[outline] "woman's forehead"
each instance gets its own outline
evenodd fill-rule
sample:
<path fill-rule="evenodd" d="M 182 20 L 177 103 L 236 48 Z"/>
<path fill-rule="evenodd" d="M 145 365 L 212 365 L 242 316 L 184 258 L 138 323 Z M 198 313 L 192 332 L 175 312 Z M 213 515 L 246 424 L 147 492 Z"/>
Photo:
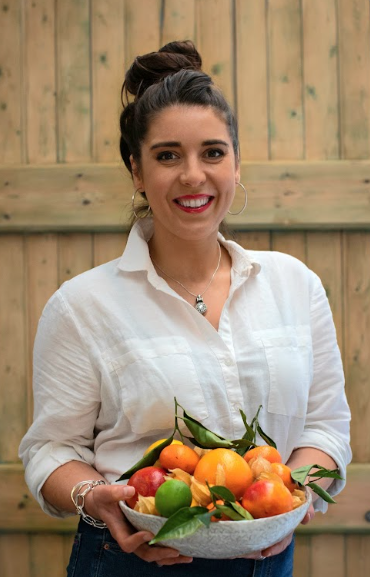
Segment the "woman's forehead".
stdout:
<path fill-rule="evenodd" d="M 221 114 L 212 107 L 176 105 L 164 109 L 154 116 L 149 125 L 147 134 L 144 142 L 150 147 L 157 141 L 169 142 L 172 141 L 179 141 L 184 142 L 190 139 L 199 142 L 214 140 L 222 140 L 230 144 L 231 141 L 227 125 Z"/>

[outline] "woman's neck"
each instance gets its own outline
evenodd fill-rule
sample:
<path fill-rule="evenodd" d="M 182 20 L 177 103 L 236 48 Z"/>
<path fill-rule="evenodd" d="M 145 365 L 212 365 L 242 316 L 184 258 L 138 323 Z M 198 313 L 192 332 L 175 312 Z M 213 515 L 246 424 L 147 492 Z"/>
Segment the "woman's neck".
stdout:
<path fill-rule="evenodd" d="M 220 251 L 216 232 L 212 237 L 196 240 L 184 240 L 176 237 L 161 239 L 159 234 L 154 233 L 148 244 L 151 257 L 154 265 L 164 274 L 164 278 L 171 277 L 185 284 L 190 283 L 201 284 L 208 281 L 218 265 L 220 255 Z"/>

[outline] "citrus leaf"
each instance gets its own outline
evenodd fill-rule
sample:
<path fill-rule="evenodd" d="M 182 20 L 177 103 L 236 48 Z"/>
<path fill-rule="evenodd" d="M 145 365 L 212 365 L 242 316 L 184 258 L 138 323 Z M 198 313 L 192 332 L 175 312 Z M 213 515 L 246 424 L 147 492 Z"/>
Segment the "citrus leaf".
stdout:
<path fill-rule="evenodd" d="M 145 467 L 152 466 L 158 459 L 161 452 L 164 448 L 172 443 L 174 434 L 173 432 L 172 436 L 167 439 L 160 444 L 145 455 L 134 465 L 130 469 L 123 473 L 117 481 L 128 479 L 136 472 L 141 469 Z"/>
<path fill-rule="evenodd" d="M 243 439 L 237 439 L 232 441 L 234 447 L 246 448 L 258 446 L 252 441 L 247 439 L 241 438 Z"/>
<path fill-rule="evenodd" d="M 232 520 L 236 521 L 243 520 L 246 518 L 233 508 L 231 504 L 229 505 L 224 505 L 216 504 L 215 506 L 217 511 L 221 511 L 220 512 L 225 514 L 226 515 Z"/>
<path fill-rule="evenodd" d="M 243 438 L 248 440 L 253 441 L 255 440 L 255 434 L 253 428 L 248 424 L 246 415 L 245 414 L 242 410 L 243 409 L 239 409 L 243 422 L 244 425 L 246 429 L 245 435 L 244 433 Z"/>
<path fill-rule="evenodd" d="M 272 439 L 264 432 L 259 424 L 257 426 L 257 430 L 262 439 L 270 446 L 274 447 L 276 449 L 277 447 L 273 439 Z"/>
<path fill-rule="evenodd" d="M 320 486 L 315 483 L 311 482 L 310 482 L 305 485 L 309 487 L 324 500 L 329 503 L 334 503 L 335 505 L 336 501 L 330 496 L 330 494 L 326 491 Z"/>
<path fill-rule="evenodd" d="M 211 486 L 207 485 L 212 496 L 213 496 L 217 499 L 223 499 L 224 501 L 233 502 L 236 500 L 234 495 L 230 490 L 223 486 L 215 485 L 216 486 Z"/>
<path fill-rule="evenodd" d="M 236 511 L 246 520 L 252 520 L 254 519 L 252 515 L 243 507 L 238 503 L 236 502 L 234 503 L 230 503 L 230 506 Z"/>
<path fill-rule="evenodd" d="M 179 510 L 170 517 L 165 523 L 155 536 L 149 543 L 150 546 L 161 541 L 169 539 L 179 539 L 190 535 L 194 533 L 205 524 L 200 518 L 206 513 L 208 514 L 208 509 L 201 507 L 186 507 Z"/>
<path fill-rule="evenodd" d="M 232 441 L 226 439 L 222 437 L 211 431 L 205 427 L 199 422 L 183 410 L 183 417 L 177 417 L 182 419 L 189 430 L 198 444 L 202 448 L 217 448 L 221 447 L 226 448 L 232 448 L 233 446 Z"/>
<path fill-rule="evenodd" d="M 307 477 L 312 477 L 316 480 L 324 477 L 328 478 L 343 479 L 339 474 L 338 469 L 329 470 L 317 464 L 313 464 L 300 467 L 296 469 L 291 472 L 291 476 L 293 480 L 303 485 Z M 309 472 L 313 469 L 315 469 L 314 473 Z"/>

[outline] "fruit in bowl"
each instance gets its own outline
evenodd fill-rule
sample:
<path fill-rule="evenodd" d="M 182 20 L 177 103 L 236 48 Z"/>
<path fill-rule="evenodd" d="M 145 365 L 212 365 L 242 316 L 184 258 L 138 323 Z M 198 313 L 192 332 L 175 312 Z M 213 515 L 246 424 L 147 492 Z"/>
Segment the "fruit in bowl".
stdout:
<path fill-rule="evenodd" d="M 305 516 L 312 500 L 310 491 L 305 487 L 305 483 L 329 502 L 333 502 L 330 496 L 314 482 L 322 477 L 340 478 L 337 471 L 329 471 L 317 465 L 309 465 L 292 471 L 282 463 L 281 456 L 274 443 L 260 427 L 257 414 L 249 426 L 245 414 L 240 410 L 247 431 L 242 439 L 228 440 L 207 429 L 184 410 L 181 418 L 177 413 L 178 404 L 175 399 L 176 413 L 174 434 L 170 437 L 152 444 L 140 461 L 123 474 L 118 481 L 126 480 L 135 487 L 137 494 L 125 503 L 120 503 L 122 511 L 136 529 L 150 531 L 155 535 L 149 544 L 161 543 L 176 548 L 181 554 L 207 558 L 225 558 L 247 554 L 264 549 L 280 541 L 295 529 Z M 154 468 L 158 470 L 156 484 L 150 483 L 151 489 L 136 482 L 137 478 L 152 478 Z M 177 425 L 179 417 L 183 420 L 193 437 L 184 437 Z M 266 445 L 256 445 L 257 433 L 265 441 Z M 174 443 L 174 435 L 177 430 L 183 440 Z M 193 443 L 193 448 L 183 444 L 185 438 Z"/>

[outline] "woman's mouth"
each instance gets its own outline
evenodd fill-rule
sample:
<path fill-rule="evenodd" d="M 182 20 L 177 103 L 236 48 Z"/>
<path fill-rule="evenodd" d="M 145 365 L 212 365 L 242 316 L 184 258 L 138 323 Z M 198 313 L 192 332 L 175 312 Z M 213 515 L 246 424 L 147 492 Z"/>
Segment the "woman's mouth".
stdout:
<path fill-rule="evenodd" d="M 202 212 L 207 209 L 211 205 L 214 198 L 213 196 L 205 195 L 187 195 L 174 199 L 174 201 L 179 208 L 184 211 L 187 212 L 197 213 Z"/>

